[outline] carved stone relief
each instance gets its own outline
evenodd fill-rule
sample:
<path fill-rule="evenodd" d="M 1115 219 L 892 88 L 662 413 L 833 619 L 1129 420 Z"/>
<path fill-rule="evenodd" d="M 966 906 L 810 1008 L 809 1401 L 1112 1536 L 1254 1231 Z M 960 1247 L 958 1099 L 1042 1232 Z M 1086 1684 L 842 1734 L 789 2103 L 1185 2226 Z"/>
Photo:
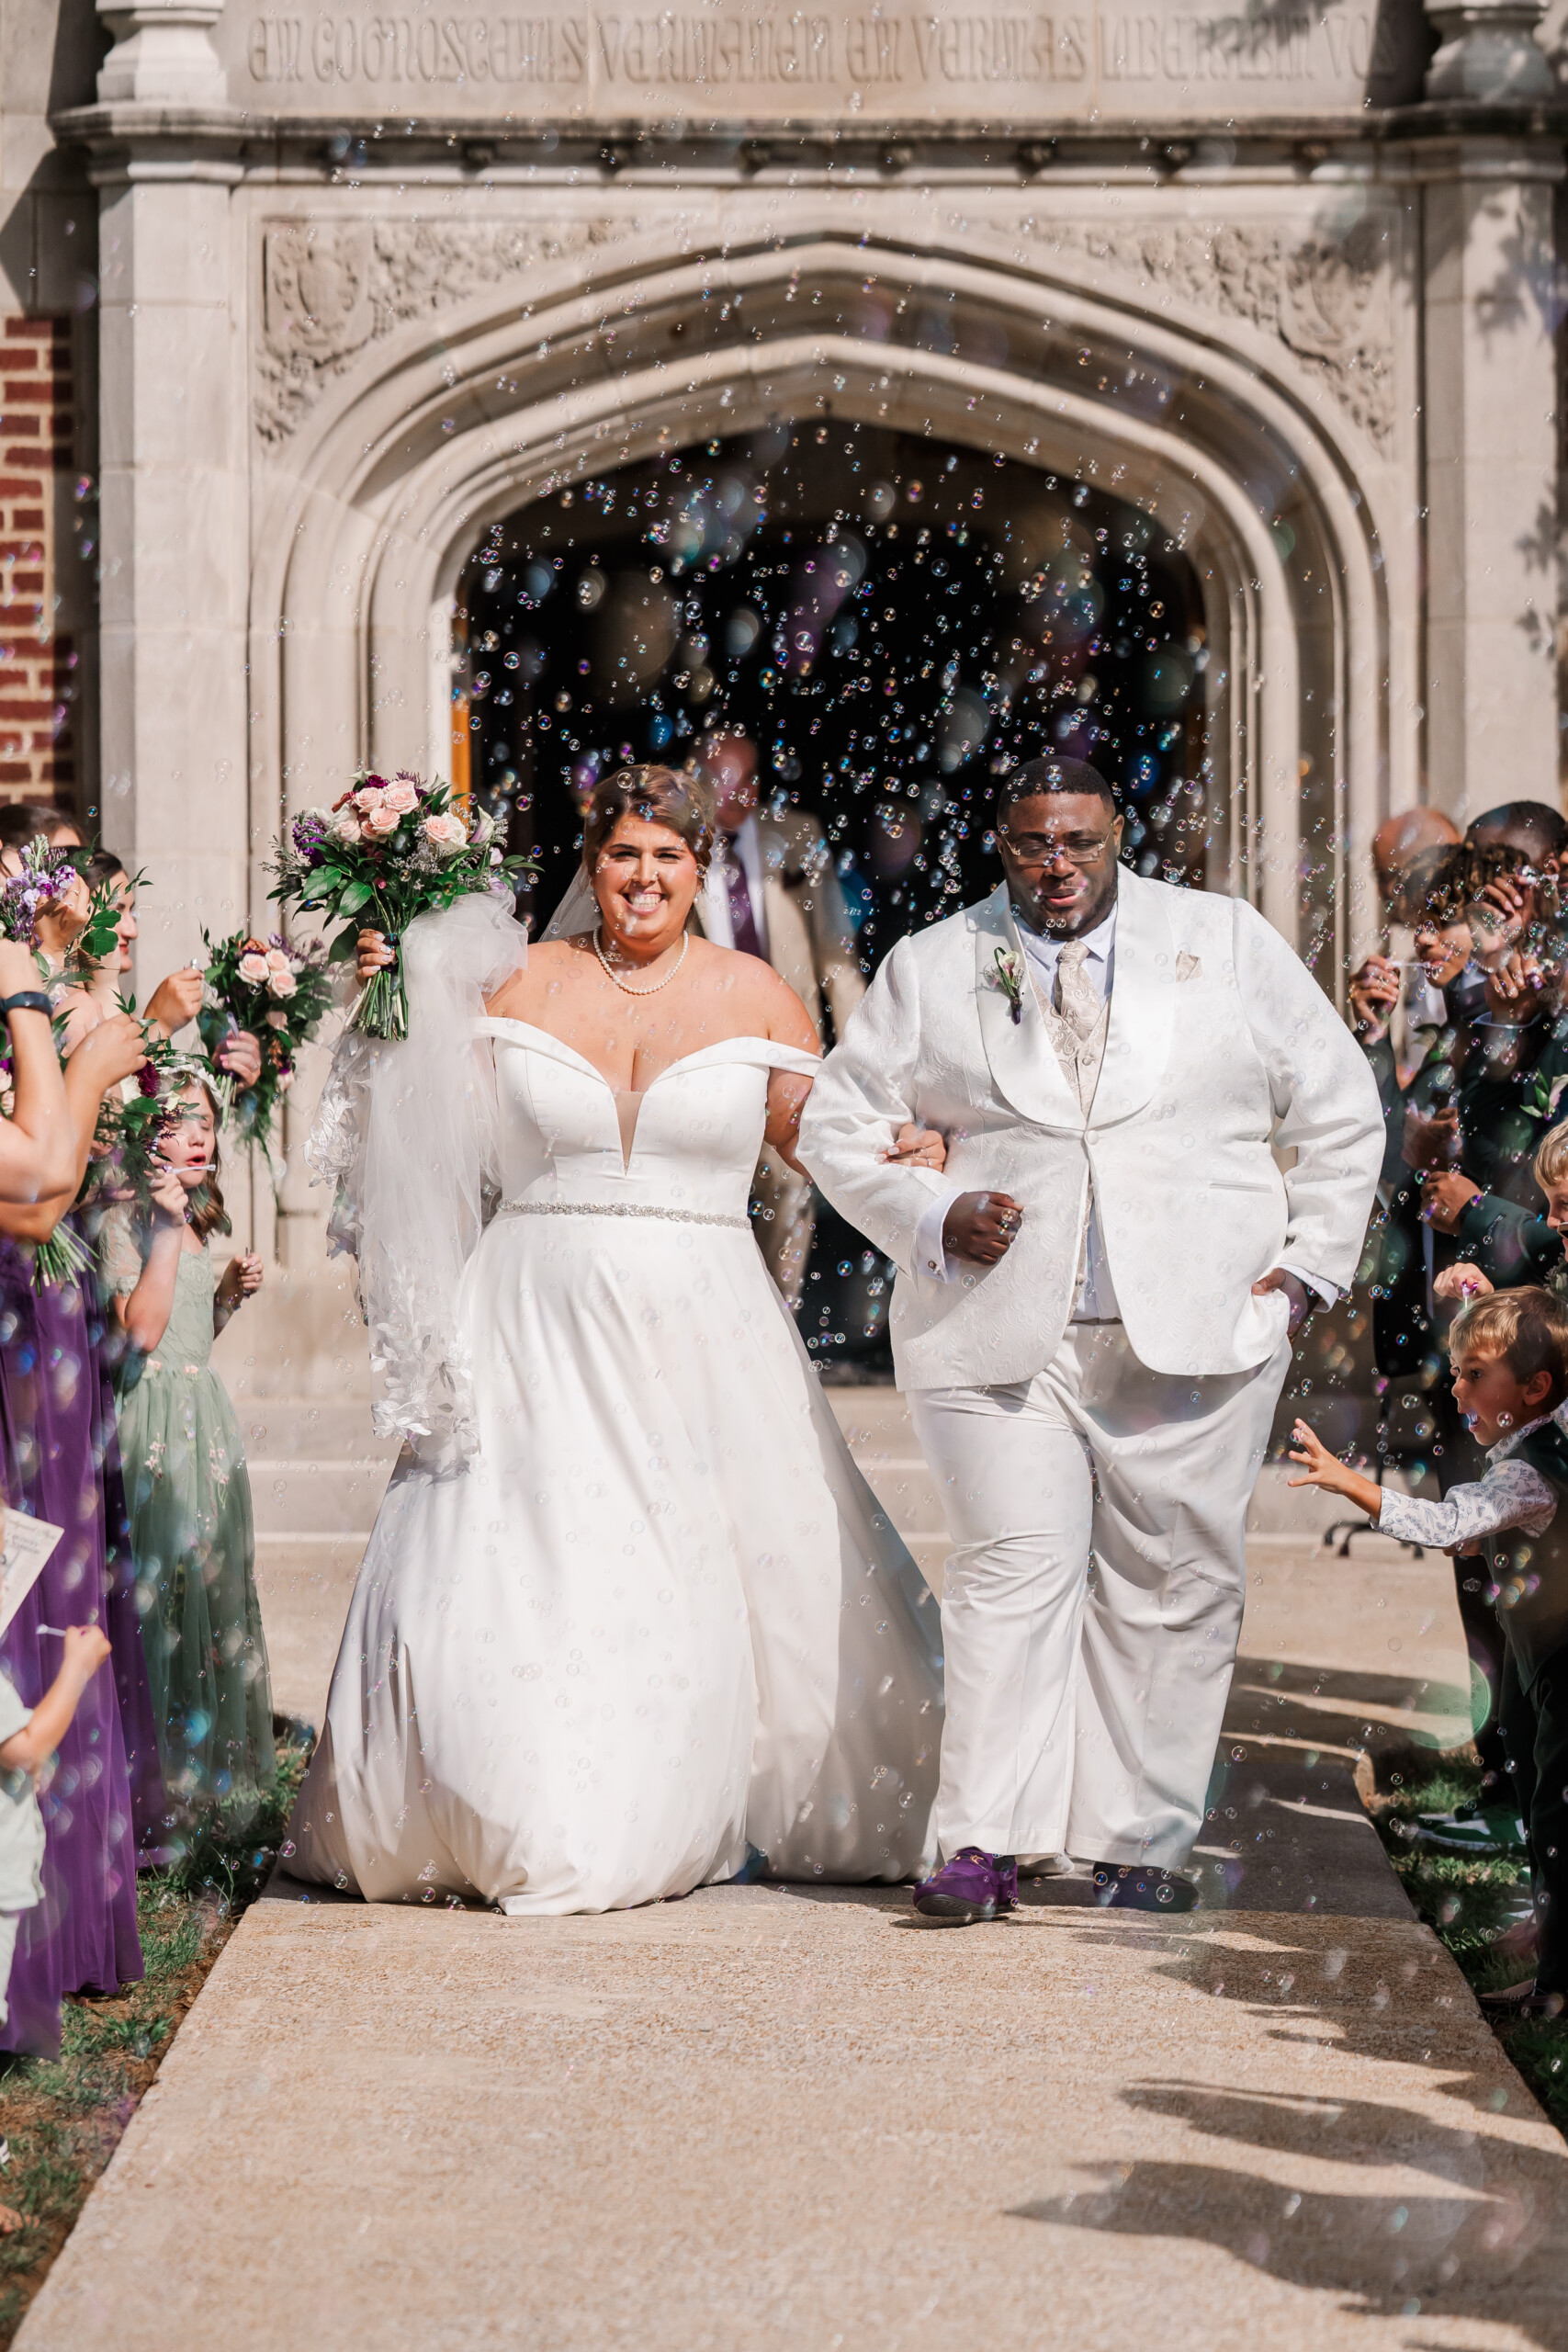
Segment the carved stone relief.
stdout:
<path fill-rule="evenodd" d="M 1269 226 L 1134 223 L 1112 227 L 1034 220 L 1025 225 L 1058 254 L 1077 277 L 1109 277 L 1134 286 L 1151 310 L 1180 306 L 1237 318 L 1279 336 L 1309 372 L 1320 378 L 1356 424 L 1384 450 L 1393 431 L 1393 396 L 1386 226 L 1367 216 L 1342 239 L 1300 238 Z"/>
<path fill-rule="evenodd" d="M 602 245 L 635 224 L 593 220 L 564 223 L 551 230 L 504 224 L 491 228 L 446 229 L 420 221 L 272 222 L 264 236 L 264 327 L 254 412 L 256 431 L 266 442 L 280 443 L 297 429 L 327 386 L 344 373 L 364 348 L 407 321 L 447 308 L 534 267 Z"/>
<path fill-rule="evenodd" d="M 1078 281 L 1122 280 L 1156 313 L 1172 307 L 1237 318 L 1277 336 L 1382 450 L 1393 431 L 1393 398 L 1385 226 L 1369 216 L 1339 240 L 1300 236 L 1270 226 L 1143 221 L 1111 226 L 1034 220 L 1023 224 Z M 278 444 L 295 431 L 324 390 L 370 345 L 406 321 L 436 312 L 538 266 L 596 248 L 629 232 L 633 221 L 565 222 L 554 230 L 509 224 L 457 228 L 395 221 L 271 222 L 264 234 L 264 343 L 259 356 L 255 421 L 261 437 Z"/>

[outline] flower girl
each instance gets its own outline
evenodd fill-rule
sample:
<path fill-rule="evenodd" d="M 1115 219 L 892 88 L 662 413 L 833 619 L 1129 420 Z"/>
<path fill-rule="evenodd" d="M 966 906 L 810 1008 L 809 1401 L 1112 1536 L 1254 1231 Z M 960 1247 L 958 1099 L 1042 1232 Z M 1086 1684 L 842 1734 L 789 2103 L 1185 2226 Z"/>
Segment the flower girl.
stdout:
<path fill-rule="evenodd" d="M 112 1208 L 102 1230 L 102 1275 L 128 1347 L 122 1374 L 119 1433 L 138 1592 L 166 1784 L 173 1798 L 197 1808 L 269 1779 L 275 1768 L 267 1658 L 254 1586 L 252 1502 L 242 1440 L 231 1401 L 209 1359 L 215 1336 L 262 1280 L 262 1261 L 251 1254 L 232 1258 L 220 1281 L 212 1264 L 211 1236 L 231 1231 L 219 1181 L 218 1102 L 208 1080 L 196 1073 L 169 1099 L 149 1201 Z"/>

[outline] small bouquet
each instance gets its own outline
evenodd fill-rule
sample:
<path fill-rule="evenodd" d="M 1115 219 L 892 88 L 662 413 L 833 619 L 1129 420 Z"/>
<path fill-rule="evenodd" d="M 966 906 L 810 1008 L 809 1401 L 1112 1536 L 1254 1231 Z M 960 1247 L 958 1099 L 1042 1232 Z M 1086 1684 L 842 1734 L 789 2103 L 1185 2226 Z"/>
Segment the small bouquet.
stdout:
<path fill-rule="evenodd" d="M 328 916 L 344 926 L 332 942 L 328 962 L 351 960 L 360 928 L 379 929 L 392 944 L 420 914 L 446 909 L 469 893 L 513 889 L 514 878 L 532 871 L 531 860 L 503 856 L 493 844 L 494 822 L 482 809 L 467 816 L 453 805 L 449 787 L 401 771 L 391 778 L 362 774 L 330 810 L 310 808 L 293 820 L 277 844 L 272 899 Z M 400 964 L 395 963 L 366 982 L 349 1013 L 350 1025 L 373 1037 L 398 1040 L 408 1035 L 408 1001 Z"/>
<path fill-rule="evenodd" d="M 45 837 L 39 834 L 19 851 L 21 873 L 5 877 L 0 892 L 0 934 L 37 948 L 39 916 L 64 898 L 79 878 L 71 851 L 51 847 Z M 72 954 L 79 959 L 99 962 L 116 943 L 120 910 L 113 886 L 106 882 L 91 892 L 87 922 L 72 942 Z M 133 889 L 143 877 L 137 876 L 130 886 Z"/>
<path fill-rule="evenodd" d="M 262 1046 L 262 1069 L 254 1085 L 234 1088 L 229 1114 L 235 1140 L 258 1144 L 270 1161 L 279 1101 L 293 1083 L 298 1050 L 314 1037 L 333 1000 L 325 948 L 318 941 L 303 951 L 276 934 L 264 941 L 241 931 L 214 944 L 205 928 L 202 934 L 209 956 L 197 1026 L 213 1068 L 225 1043 L 238 1029 L 255 1035 Z"/>
<path fill-rule="evenodd" d="M 63 975 L 52 973 L 39 945 L 39 917 L 64 899 L 79 877 L 70 852 L 51 848 L 45 837 L 39 834 L 19 852 L 21 873 L 6 877 L 0 891 L 0 933 L 38 950 L 41 974 L 50 986 L 51 1001 L 56 1001 L 68 982 Z M 32 1245 L 32 1286 L 36 1291 L 74 1280 L 90 1267 L 93 1259 L 73 1227 L 62 1221 L 48 1238 Z M 72 953 L 77 957 L 101 961 L 116 942 L 120 911 L 114 888 L 106 883 L 91 893 L 87 923 L 73 939 Z M 9 1116 L 14 1092 L 8 1042 L 0 1057 L 0 1110 Z M 61 1041 L 64 1017 L 56 1013 L 56 1044 Z"/>
<path fill-rule="evenodd" d="M 98 1200 L 133 1201 L 143 1210 L 150 1202 L 157 1159 L 158 1138 L 168 1113 L 167 1098 L 198 1076 L 223 1096 L 230 1082 L 224 1074 L 208 1071 L 167 1040 L 144 1034 L 147 1060 L 141 1069 L 108 1091 L 100 1107 L 84 1193 Z M 121 1009 L 134 1016 L 135 999 L 121 999 Z"/>
<path fill-rule="evenodd" d="M 148 1066 L 108 1093 L 100 1106 L 88 1165 L 74 1207 L 84 1209 L 107 1197 L 149 1197 L 157 1135 L 165 1113 L 159 1095 L 180 1057 L 169 1041 L 145 1036 Z M 92 1253 L 72 1225 L 62 1220 L 46 1239 L 32 1244 L 32 1287 L 37 1291 L 76 1279 L 93 1264 Z M 12 1077 L 7 1058 L 3 1082 L 8 1096 Z M 134 1013 L 134 1001 L 122 1001 L 123 1009 Z"/>

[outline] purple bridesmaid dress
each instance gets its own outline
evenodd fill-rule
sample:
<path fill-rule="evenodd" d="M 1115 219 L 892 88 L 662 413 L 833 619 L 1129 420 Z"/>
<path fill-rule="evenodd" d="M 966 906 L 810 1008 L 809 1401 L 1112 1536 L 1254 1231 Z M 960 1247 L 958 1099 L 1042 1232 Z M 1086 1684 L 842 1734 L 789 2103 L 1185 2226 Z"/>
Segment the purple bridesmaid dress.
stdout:
<path fill-rule="evenodd" d="M 113 1429 L 89 1303 L 74 1283 L 33 1294 L 27 1253 L 0 1236 L 0 1401 L 7 1493 L 38 1516 L 65 1529 L 61 1543 L 0 1642 L 0 1661 L 26 1703 L 35 1704 L 59 1667 L 60 1643 L 38 1628 L 100 1621 L 116 1652 L 90 1682 L 60 1750 L 56 1775 L 41 1800 L 46 1829 L 43 1902 L 22 1917 L 8 1988 L 9 2017 L 0 2031 L 0 2049 L 51 2056 L 60 2047 L 60 1999 L 73 1993 L 109 1993 L 144 1974 L 137 1928 L 136 1838 L 123 1704 L 148 1817 L 161 1804 L 146 1677 L 128 1567 L 112 1560 L 106 1538 L 105 1487 L 118 1494 L 118 1456 L 108 1453 Z"/>

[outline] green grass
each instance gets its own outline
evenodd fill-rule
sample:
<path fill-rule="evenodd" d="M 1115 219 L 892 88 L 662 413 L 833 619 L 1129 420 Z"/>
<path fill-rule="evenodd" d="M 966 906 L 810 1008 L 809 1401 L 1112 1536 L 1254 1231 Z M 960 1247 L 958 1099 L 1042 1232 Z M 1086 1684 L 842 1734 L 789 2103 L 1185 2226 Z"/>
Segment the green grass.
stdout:
<path fill-rule="evenodd" d="M 1481 1768 L 1447 1757 L 1427 1775 L 1421 1775 L 1421 1767 L 1413 1756 L 1405 1759 L 1409 1769 L 1398 1777 L 1399 1784 L 1379 1797 L 1379 1818 L 1411 1818 L 1418 1813 L 1450 1811 L 1476 1794 L 1482 1779 Z"/>
<path fill-rule="evenodd" d="M 255 1899 L 271 1871 L 308 1761 L 309 1749 L 296 1746 L 279 1749 L 276 1778 L 264 1790 L 225 1799 L 216 1812 L 185 1835 L 183 1854 L 162 1875 L 173 1892 L 183 1894 L 210 1894 L 239 1911 Z"/>
<path fill-rule="evenodd" d="M 1502 1989 L 1528 1973 L 1528 1965 L 1496 1957 L 1494 1948 L 1497 1935 L 1529 1915 L 1529 1875 L 1522 1861 L 1412 1854 L 1393 1825 L 1420 1812 L 1447 1811 L 1476 1792 L 1480 1769 L 1445 1757 L 1423 1778 L 1407 1770 L 1400 1786 L 1375 1799 L 1371 1815 L 1412 1905 L 1446 1944 L 1476 1994 Z M 1555 2124 L 1568 2135 L 1568 2019 L 1491 2021 L 1509 2057 Z"/>
<path fill-rule="evenodd" d="M 0 2352 L 10 2343 L 30 2301 L 146 2089 L 186 2011 L 243 1911 L 258 1894 L 272 1866 L 309 1756 L 305 1747 L 280 1749 L 276 1779 L 262 1792 L 230 1800 L 210 1818 L 187 1833 L 175 1862 L 138 1882 L 138 1920 L 146 1975 L 114 1999 L 68 2001 L 63 2007 L 61 2052 L 53 2061 L 0 2057 L 0 2124 L 11 2143 L 12 2163 L 0 2175 L 0 2200 L 22 2213 L 24 2228 L 0 2239 Z"/>

